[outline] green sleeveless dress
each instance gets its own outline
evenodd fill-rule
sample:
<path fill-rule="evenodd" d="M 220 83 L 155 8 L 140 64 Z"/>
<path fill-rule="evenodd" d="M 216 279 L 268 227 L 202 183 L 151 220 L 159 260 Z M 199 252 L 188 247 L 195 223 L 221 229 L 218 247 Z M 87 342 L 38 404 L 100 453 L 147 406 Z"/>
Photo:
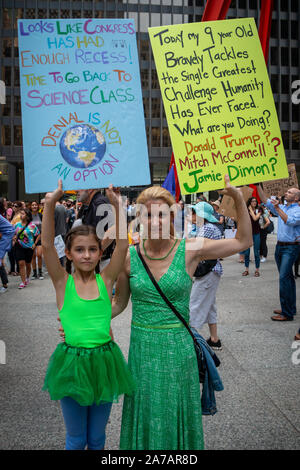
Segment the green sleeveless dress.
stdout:
<path fill-rule="evenodd" d="M 137 384 L 137 389 L 133 395 L 124 397 L 120 445 L 120 450 L 202 450 L 204 446 L 202 423 L 201 394 L 196 354 L 190 334 L 157 292 L 143 266 L 134 247 L 130 247 L 130 258 L 131 262 L 130 283 L 132 298 L 132 323 L 128 365 Z M 181 240 L 176 252 L 173 261 L 168 270 L 158 282 L 161 289 L 185 319 L 189 321 L 189 301 L 192 281 L 185 268 L 185 240 Z"/>
<path fill-rule="evenodd" d="M 50 358 L 45 378 L 43 389 L 48 391 L 52 400 L 59 400 L 67 396 L 72 398 L 83 406 L 118 401 L 118 397 L 124 393 L 131 394 L 135 388 L 134 381 L 121 351 L 116 343 L 112 341 L 109 333 L 111 317 L 111 303 L 103 280 L 100 274 L 96 274 L 96 278 L 99 294 L 98 298 L 89 300 L 79 297 L 76 290 L 73 276 L 69 275 L 66 285 L 63 308 L 59 311 L 61 321 L 65 334 L 65 343 L 60 343 Z"/>

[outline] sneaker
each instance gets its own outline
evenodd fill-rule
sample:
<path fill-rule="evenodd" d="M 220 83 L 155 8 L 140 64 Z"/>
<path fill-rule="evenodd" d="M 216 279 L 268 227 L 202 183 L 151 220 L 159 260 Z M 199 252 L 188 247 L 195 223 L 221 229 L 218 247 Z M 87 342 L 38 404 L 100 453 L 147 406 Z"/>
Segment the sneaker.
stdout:
<path fill-rule="evenodd" d="M 222 350 L 222 347 L 220 339 L 216 342 L 213 342 L 210 337 L 207 341 L 207 344 L 214 350 Z"/>
<path fill-rule="evenodd" d="M 4 286 L 0 288 L 0 293 L 3 293 L 7 291 L 7 287 L 6 289 Z"/>
<path fill-rule="evenodd" d="M 30 278 L 26 278 L 25 285 L 26 287 L 28 285 L 30 280 L 28 279 Z"/>
<path fill-rule="evenodd" d="M 21 285 L 18 286 L 18 289 L 22 289 L 26 287 L 26 283 L 25 285 L 23 282 L 19 284 Z"/>
<path fill-rule="evenodd" d="M 39 273 L 39 280 L 43 280 L 44 278 L 42 273 Z"/>
<path fill-rule="evenodd" d="M 37 278 L 37 274 L 38 273 L 34 272 L 31 278 L 32 280 L 36 280 L 38 277 Z"/>
<path fill-rule="evenodd" d="M 264 257 L 262 257 L 260 261 L 261 262 L 263 263 L 266 262 L 266 258 Z"/>

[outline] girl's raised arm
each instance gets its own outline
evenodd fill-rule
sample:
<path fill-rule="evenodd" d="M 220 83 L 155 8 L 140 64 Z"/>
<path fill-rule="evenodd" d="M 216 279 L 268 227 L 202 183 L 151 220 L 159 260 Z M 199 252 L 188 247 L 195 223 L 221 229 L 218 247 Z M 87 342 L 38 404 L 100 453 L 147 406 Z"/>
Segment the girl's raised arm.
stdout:
<path fill-rule="evenodd" d="M 115 226 L 115 234 L 116 246 L 112 255 L 111 260 L 108 266 L 103 270 L 102 275 L 103 279 L 107 279 L 109 281 L 114 282 L 123 268 L 128 248 L 127 224 L 126 220 L 125 213 L 122 203 L 122 199 L 119 193 L 114 190 L 112 185 L 105 191 L 110 203 L 115 209 L 115 217 L 116 221 Z"/>
<path fill-rule="evenodd" d="M 43 252 L 43 254 L 47 268 L 49 274 L 55 287 L 67 277 L 67 273 L 61 265 L 54 245 L 55 229 L 54 215 L 56 203 L 63 195 L 62 185 L 62 181 L 59 180 L 57 189 L 52 193 L 47 193 L 45 197 L 45 201 L 42 224 L 42 233 L 41 237 Z"/>

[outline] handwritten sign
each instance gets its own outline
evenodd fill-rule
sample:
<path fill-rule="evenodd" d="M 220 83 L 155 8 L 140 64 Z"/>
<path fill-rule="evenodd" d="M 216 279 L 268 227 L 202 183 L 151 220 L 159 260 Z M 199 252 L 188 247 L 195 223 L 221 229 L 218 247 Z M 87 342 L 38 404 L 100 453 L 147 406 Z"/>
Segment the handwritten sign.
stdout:
<path fill-rule="evenodd" d="M 219 209 L 219 213 L 227 217 L 233 218 L 237 221 L 237 214 L 235 205 L 234 200 L 230 196 L 224 195 L 221 202 Z M 253 190 L 252 188 L 246 186 L 241 188 L 240 187 L 245 202 L 247 202 L 250 197 L 252 196 Z"/>
<path fill-rule="evenodd" d="M 280 197 L 284 195 L 287 189 L 294 187 L 299 189 L 298 181 L 295 164 L 289 164 L 288 169 L 289 177 L 285 179 L 271 181 L 263 183 L 263 189 L 267 197 L 276 196 Z"/>
<path fill-rule="evenodd" d="M 171 138 L 182 195 L 209 190 L 216 190 L 224 187 L 224 174 L 228 173 L 232 184 L 236 186 L 286 177 L 288 174 L 283 144 L 270 83 L 254 19 L 249 18 L 148 28 Z"/>
<path fill-rule="evenodd" d="M 33 193 L 55 190 L 58 179 L 62 178 L 64 190 L 106 187 L 111 183 L 117 186 L 146 185 L 150 183 L 150 175 L 135 30 L 133 20 L 117 19 L 45 19 L 35 20 L 23 19 L 18 21 L 20 75 L 24 158 L 26 192 Z"/>

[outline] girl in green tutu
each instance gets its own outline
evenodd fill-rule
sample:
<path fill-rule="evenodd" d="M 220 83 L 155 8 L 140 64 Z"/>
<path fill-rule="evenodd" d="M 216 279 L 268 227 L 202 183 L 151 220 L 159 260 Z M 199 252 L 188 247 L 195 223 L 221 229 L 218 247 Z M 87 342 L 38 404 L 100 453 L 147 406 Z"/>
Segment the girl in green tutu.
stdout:
<path fill-rule="evenodd" d="M 65 335 L 65 342 L 59 344 L 50 358 L 43 389 L 48 391 L 52 400 L 60 400 L 66 428 L 66 450 L 82 449 L 98 450 L 104 448 L 105 438 L 105 428 L 110 414 L 112 403 L 118 401 L 119 396 L 125 394 L 131 395 L 135 388 L 133 379 L 120 349 L 110 336 L 112 287 L 124 263 L 128 246 L 127 237 L 119 238 L 119 234 L 126 228 L 126 221 L 122 210 L 121 199 L 111 186 L 105 191 L 110 203 L 116 211 L 116 246 L 109 265 L 99 274 L 95 274 L 95 269 L 101 258 L 101 244 L 94 227 L 81 225 L 73 229 L 67 234 L 65 242 L 65 252 L 67 259 L 66 271 L 60 264 L 54 244 L 54 211 L 56 203 L 63 195 L 61 179 L 56 190 L 46 195 L 42 226 L 42 245 L 46 264 L 56 292 L 56 300 L 61 322 Z"/>

